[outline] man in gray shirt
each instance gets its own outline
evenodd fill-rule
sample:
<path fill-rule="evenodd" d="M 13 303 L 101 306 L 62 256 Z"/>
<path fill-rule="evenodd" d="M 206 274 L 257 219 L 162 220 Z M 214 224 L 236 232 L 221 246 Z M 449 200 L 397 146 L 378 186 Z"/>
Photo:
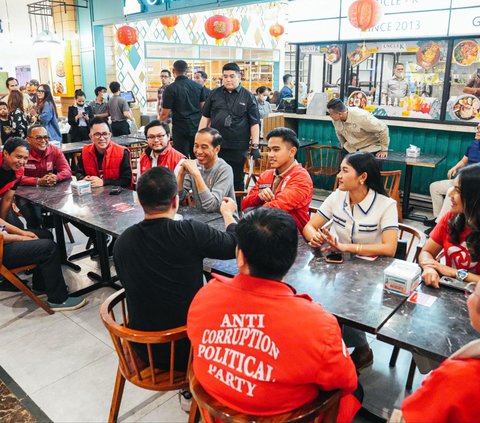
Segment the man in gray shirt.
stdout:
<path fill-rule="evenodd" d="M 233 172 L 231 167 L 222 159 L 218 157 L 222 141 L 222 137 L 218 131 L 212 128 L 208 127 L 198 131 L 195 137 L 194 146 L 194 153 L 197 160 L 184 160 L 177 176 L 177 179 L 180 201 L 188 197 L 189 205 L 205 212 L 219 212 L 224 197 L 229 197 L 235 200 L 235 194 L 233 184 Z"/>
<path fill-rule="evenodd" d="M 130 128 L 127 120 L 131 118 L 131 113 L 128 104 L 124 98 L 120 96 L 120 85 L 117 81 L 112 81 L 109 85 L 110 90 L 113 94 L 108 103 L 108 107 L 111 118 L 112 124 L 112 134 L 115 138 L 115 136 L 127 135 L 130 133 Z"/>
<path fill-rule="evenodd" d="M 95 94 L 96 98 L 89 103 L 89 105 L 93 111 L 94 117 L 98 117 L 108 119 L 109 114 L 108 103 L 104 101 L 107 96 L 107 88 L 102 86 L 95 87 Z"/>

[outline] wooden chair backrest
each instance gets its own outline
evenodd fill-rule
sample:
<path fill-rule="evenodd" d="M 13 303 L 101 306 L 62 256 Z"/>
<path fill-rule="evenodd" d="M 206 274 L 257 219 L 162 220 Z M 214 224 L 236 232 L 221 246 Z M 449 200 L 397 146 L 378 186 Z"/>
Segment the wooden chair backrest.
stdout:
<path fill-rule="evenodd" d="M 271 416 L 258 416 L 243 414 L 224 405 L 208 394 L 200 384 L 192 371 L 190 374 L 190 389 L 204 422 L 208 423 L 212 423 L 218 420 L 226 423 L 299 423 L 315 421 L 316 417 L 323 415 L 322 423 L 331 423 L 336 421 L 341 394 L 340 390 L 325 392 L 321 391 L 315 400 L 301 407 L 291 411 Z"/>
<path fill-rule="evenodd" d="M 268 159 L 268 153 L 266 152 L 261 152 L 260 154 L 260 158 L 256 160 L 253 161 L 253 167 L 252 174 L 257 177 L 261 175 L 264 171 L 270 168 L 269 162 Z"/>
<path fill-rule="evenodd" d="M 397 239 L 407 241 L 406 260 L 411 262 L 418 263 L 418 256 L 426 241 L 426 237 L 424 233 L 417 229 L 411 226 L 401 223 L 399 225 L 399 238 Z M 408 240 L 405 234 L 411 234 Z M 415 249 L 413 249 L 415 245 Z"/>
<path fill-rule="evenodd" d="M 330 176 L 335 175 L 339 172 L 342 159 L 342 150 L 340 147 L 328 145 L 321 145 L 319 146 L 311 146 L 306 148 L 306 165 L 305 167 L 308 172 L 317 175 L 325 175 Z"/>
<path fill-rule="evenodd" d="M 141 331 L 128 328 L 128 316 L 126 302 L 125 290 L 123 289 L 113 294 L 105 300 L 100 309 L 100 314 L 104 325 L 110 334 L 119 359 L 119 368 L 124 377 L 132 383 L 146 389 L 161 391 L 184 389 L 188 384 L 188 373 L 175 371 L 175 341 L 187 338 L 186 325 L 174 329 L 161 331 Z M 164 344 L 170 342 L 170 368 L 165 370 L 155 369 L 152 347 L 157 344 Z M 144 363 L 137 355 L 133 349 L 132 343 L 145 344 L 149 358 L 148 363 Z M 116 318 L 116 312 L 121 318 L 119 322 Z"/>

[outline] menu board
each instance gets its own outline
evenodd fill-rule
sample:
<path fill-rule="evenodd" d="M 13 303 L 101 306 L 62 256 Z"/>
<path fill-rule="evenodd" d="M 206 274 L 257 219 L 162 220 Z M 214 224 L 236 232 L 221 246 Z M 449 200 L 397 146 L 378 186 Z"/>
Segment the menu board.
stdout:
<path fill-rule="evenodd" d="M 56 96 L 65 97 L 74 97 L 73 65 L 72 64 L 71 41 L 65 41 L 65 49 L 60 49 L 51 55 L 52 75 L 52 94 Z"/>

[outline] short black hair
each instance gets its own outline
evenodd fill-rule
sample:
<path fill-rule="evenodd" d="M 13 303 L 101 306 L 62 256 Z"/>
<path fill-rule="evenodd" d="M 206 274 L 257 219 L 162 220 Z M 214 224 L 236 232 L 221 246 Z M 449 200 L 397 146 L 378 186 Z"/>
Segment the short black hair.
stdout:
<path fill-rule="evenodd" d="M 100 117 L 94 117 L 94 118 L 90 120 L 89 124 L 90 128 L 91 131 L 93 127 L 93 126 L 97 124 L 106 124 L 109 130 L 110 133 L 111 131 L 111 129 L 110 124 L 109 124 L 107 119 Z"/>
<path fill-rule="evenodd" d="M 9 82 L 13 80 L 17 82 L 18 85 L 18 80 L 14 77 L 10 77 L 6 79 L 6 88 L 10 87 L 9 86 Z"/>
<path fill-rule="evenodd" d="M 112 81 L 109 85 L 110 91 L 113 93 L 118 93 L 116 92 L 120 91 L 120 84 L 116 81 Z"/>
<path fill-rule="evenodd" d="M 332 98 L 327 104 L 327 109 L 331 109 L 335 111 L 336 112 L 343 112 L 347 111 L 347 107 L 345 105 L 341 100 L 337 98 Z"/>
<path fill-rule="evenodd" d="M 182 74 L 186 73 L 188 69 L 188 65 L 186 61 L 182 60 L 178 60 L 173 63 L 173 67 L 176 72 Z"/>
<path fill-rule="evenodd" d="M 201 129 L 196 132 L 200 134 L 203 133 L 207 133 L 211 135 L 212 139 L 212 145 L 214 148 L 218 146 L 222 146 L 223 138 L 219 131 L 213 128 L 209 127 L 206 127 Z"/>
<path fill-rule="evenodd" d="M 269 87 L 263 86 L 261 86 L 256 89 L 256 94 L 262 94 L 267 91 L 271 91 Z"/>
<path fill-rule="evenodd" d="M 169 78 L 170 76 L 171 78 L 171 71 L 167 69 L 162 69 L 160 73 L 160 74 L 163 73 L 167 73 Z"/>
<path fill-rule="evenodd" d="M 103 86 L 99 86 L 95 88 L 94 93 L 95 91 L 95 96 L 98 96 L 100 92 L 108 90 L 107 89 L 107 88 Z"/>
<path fill-rule="evenodd" d="M 3 149 L 3 151 L 9 153 L 7 154 L 11 154 L 16 148 L 21 147 L 25 147 L 29 152 L 30 150 L 30 145 L 27 141 L 22 138 L 18 137 L 10 137 L 5 143 Z"/>
<path fill-rule="evenodd" d="M 207 80 L 208 78 L 208 77 L 207 73 L 202 70 L 198 70 L 194 72 L 196 73 L 194 74 L 200 74 L 200 75 L 203 80 Z"/>
<path fill-rule="evenodd" d="M 170 136 L 170 126 L 166 123 L 159 120 L 154 120 L 150 122 L 145 126 L 144 131 L 145 137 L 146 137 L 150 128 L 159 126 L 163 128 L 168 136 L 169 134 Z"/>
<path fill-rule="evenodd" d="M 289 79 L 293 77 L 291 74 L 285 74 L 283 77 L 283 81 L 285 85 L 287 83 Z"/>
<path fill-rule="evenodd" d="M 236 232 L 238 243 L 238 247 L 243 253 L 248 264 L 251 276 L 276 280 L 281 280 L 291 267 L 296 259 L 298 243 L 298 231 L 297 226 L 293 218 L 283 210 L 272 208 L 260 207 L 244 215 L 236 227 Z"/>
<path fill-rule="evenodd" d="M 171 204 L 178 192 L 178 187 L 175 175 L 171 170 L 165 167 L 158 166 L 150 169 L 143 174 L 139 179 L 136 186 L 139 202 L 146 213 L 160 213 L 169 210 Z"/>
<path fill-rule="evenodd" d="M 46 128 L 41 124 L 37 122 L 37 123 L 30 125 L 27 130 L 27 137 L 30 137 L 32 133 L 33 130 L 37 128 L 42 128 L 46 130 Z M 48 131 L 47 134 L 48 136 Z"/>
<path fill-rule="evenodd" d="M 8 107 L 7 103 L 4 101 L 0 101 L 0 106 L 3 106 Z"/>
<path fill-rule="evenodd" d="M 299 142 L 296 134 L 292 129 L 284 127 L 279 127 L 270 131 L 267 135 L 267 141 L 271 139 L 270 138 L 274 137 L 278 137 L 282 138 L 283 141 L 289 143 L 293 147 L 297 147 L 295 148 L 299 149 Z"/>
<path fill-rule="evenodd" d="M 234 71 L 239 74 L 241 73 L 240 67 L 239 67 L 237 63 L 231 62 L 226 64 L 225 64 L 222 69 L 222 72 L 227 71 Z"/>
<path fill-rule="evenodd" d="M 38 80 L 34 79 L 31 79 L 29 82 L 30 85 L 35 85 L 33 86 L 39 87 L 40 84 Z"/>
<path fill-rule="evenodd" d="M 86 97 L 86 96 L 85 92 L 81 89 L 76 89 L 74 94 L 75 98 L 81 97 L 82 96 Z"/>

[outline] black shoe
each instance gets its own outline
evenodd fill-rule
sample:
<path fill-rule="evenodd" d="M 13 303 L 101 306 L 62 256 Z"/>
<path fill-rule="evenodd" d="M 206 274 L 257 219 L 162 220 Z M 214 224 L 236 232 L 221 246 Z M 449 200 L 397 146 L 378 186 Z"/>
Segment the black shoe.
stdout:
<path fill-rule="evenodd" d="M 437 223 L 436 220 L 436 218 L 431 218 L 433 219 L 428 219 L 423 221 L 423 224 L 428 227 L 435 227 Z"/>
<path fill-rule="evenodd" d="M 372 365 L 373 363 L 373 351 L 367 346 L 365 347 L 359 347 L 355 348 L 351 355 L 351 358 L 356 368 L 357 372 L 359 372 L 364 369 Z"/>

